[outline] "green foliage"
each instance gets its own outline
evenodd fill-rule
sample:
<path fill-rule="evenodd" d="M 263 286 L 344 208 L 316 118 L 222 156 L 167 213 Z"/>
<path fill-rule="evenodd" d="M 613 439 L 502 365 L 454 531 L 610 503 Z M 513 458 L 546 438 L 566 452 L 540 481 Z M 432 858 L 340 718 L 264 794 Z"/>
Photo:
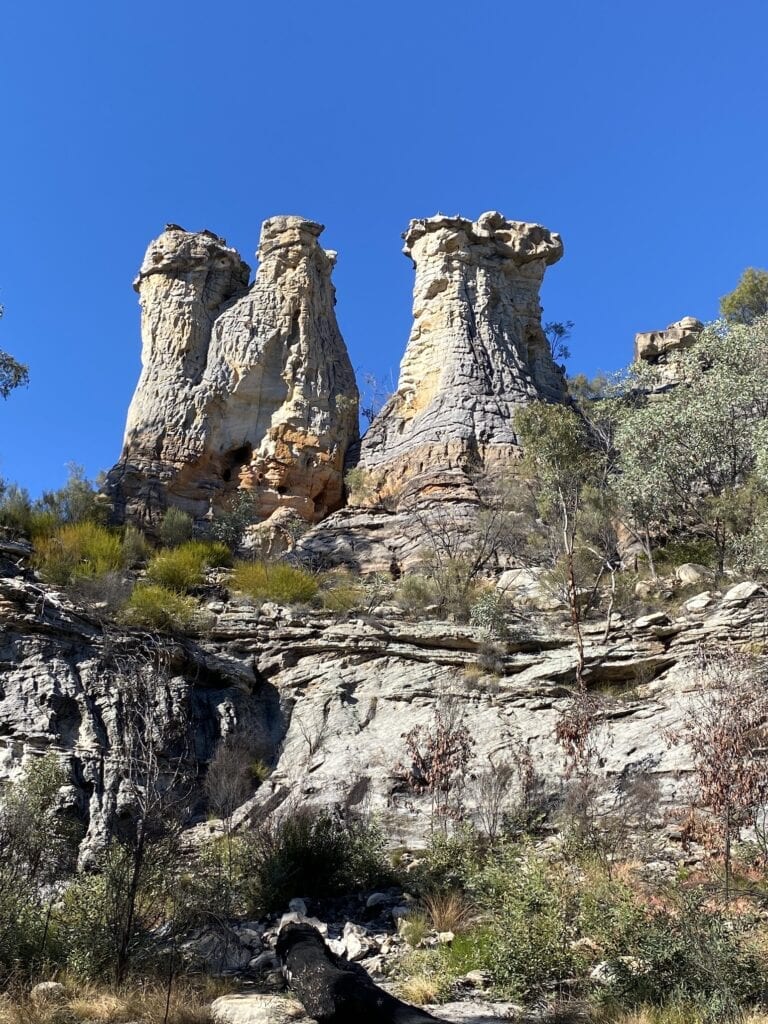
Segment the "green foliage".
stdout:
<path fill-rule="evenodd" d="M 166 547 L 176 547 L 192 539 L 194 524 L 192 517 L 181 509 L 175 506 L 171 506 L 166 510 L 161 523 L 159 533 L 159 541 Z"/>
<path fill-rule="evenodd" d="M 249 872 L 255 886 L 258 913 L 273 912 L 285 908 L 289 900 L 297 894 L 317 898 L 362 891 L 388 882 L 390 874 L 385 854 L 385 836 L 376 823 L 362 818 L 352 817 L 344 819 L 329 810 L 297 808 L 274 823 L 266 824 L 251 838 L 249 853 Z"/>
<path fill-rule="evenodd" d="M 746 324 L 768 313 L 768 271 L 749 267 L 745 269 L 735 289 L 730 293 L 722 297 L 720 301 L 720 310 L 721 316 L 730 322 Z"/>
<path fill-rule="evenodd" d="M 132 592 L 119 617 L 123 624 L 130 627 L 165 633 L 185 632 L 200 627 L 201 621 L 199 608 L 195 600 L 163 586 L 154 584 L 139 584 Z"/>
<path fill-rule="evenodd" d="M 636 366 L 633 370 L 634 400 L 628 402 L 616 436 L 618 459 L 615 489 L 626 517 L 649 535 L 694 533 L 714 544 L 716 569 L 722 572 L 726 558 L 732 555 L 741 537 L 750 531 L 764 504 L 759 469 L 768 405 L 768 382 L 764 370 L 768 357 L 768 317 L 761 317 L 750 323 L 716 324 L 705 329 L 696 345 L 678 356 L 674 367 L 682 383 L 659 398 L 648 400 L 643 395 L 663 382 L 656 367 Z M 758 474 L 752 486 L 750 482 L 757 468 Z"/>
<path fill-rule="evenodd" d="M 20 363 L 5 351 L 0 350 L 0 397 L 6 399 L 12 390 L 28 383 L 29 377 L 28 367 Z M 0 318 L 2 318 L 4 310 L 0 305 Z"/>
<path fill-rule="evenodd" d="M 613 995 L 626 1005 L 646 1003 L 657 1006 L 683 1001 L 705 1008 L 705 1019 L 710 1021 L 738 1019 L 739 1009 L 762 999 L 767 981 L 766 966 L 744 941 L 744 924 L 706 907 L 704 894 L 677 889 L 669 891 L 664 905 L 644 906 L 635 894 L 621 883 L 598 883 L 587 889 L 583 899 L 581 926 L 599 943 L 615 979 L 611 987 Z"/>
<path fill-rule="evenodd" d="M 103 517 L 104 512 L 97 499 L 98 493 L 93 483 L 86 478 L 83 468 L 70 462 L 68 482 L 59 490 L 44 492 L 41 498 L 33 502 L 25 489 L 12 485 L 5 488 L 0 499 L 0 524 L 18 534 L 26 535 L 35 540 L 51 537 L 62 525 L 81 523 L 88 521 L 99 522 Z"/>
<path fill-rule="evenodd" d="M 395 603 L 407 613 L 416 614 L 424 612 L 426 608 L 436 605 L 438 601 L 437 589 L 433 580 L 424 574 L 407 573 L 398 582 L 395 593 Z"/>
<path fill-rule="evenodd" d="M 367 603 L 368 593 L 364 584 L 360 578 L 347 573 L 336 573 L 328 575 L 323 583 L 320 593 L 323 608 L 336 613 L 343 613 L 361 607 Z"/>
<path fill-rule="evenodd" d="M 189 541 L 179 546 L 162 552 L 152 558 L 147 568 L 147 577 L 150 582 L 169 589 L 184 593 L 204 583 L 205 569 L 231 564 L 231 555 L 228 548 L 220 542 Z"/>
<path fill-rule="evenodd" d="M 508 633 L 506 619 L 507 603 L 504 597 L 495 590 L 488 589 L 482 592 L 471 605 L 469 617 L 470 624 L 482 630 L 487 637 L 502 639 L 506 637 Z"/>
<path fill-rule="evenodd" d="M 226 501 L 223 508 L 216 511 L 210 528 L 211 536 L 225 545 L 232 551 L 236 552 L 242 544 L 247 528 L 258 521 L 255 497 L 249 490 L 236 490 Z"/>
<path fill-rule="evenodd" d="M 39 543 L 36 558 L 36 564 L 44 579 L 53 584 L 65 586 L 78 580 L 98 578 L 122 568 L 124 560 L 123 548 L 119 536 L 92 522 L 85 521 L 63 526 L 52 535 Z"/>
<path fill-rule="evenodd" d="M 98 491 L 93 482 L 87 479 L 84 468 L 71 461 L 68 465 L 68 479 L 64 486 L 56 491 L 44 492 L 40 500 L 36 504 L 39 510 L 50 512 L 58 523 L 66 524 L 90 521 L 99 522 L 104 516 L 104 508 L 98 503 Z"/>
<path fill-rule="evenodd" d="M 374 474 L 370 471 L 358 466 L 348 471 L 344 479 L 350 501 L 353 505 L 372 505 L 377 502 L 379 489 Z"/>
<path fill-rule="evenodd" d="M 142 564 L 146 561 L 150 553 L 150 548 L 145 536 L 139 529 L 129 523 L 124 529 L 123 536 L 123 560 L 126 567 L 132 568 Z"/>
<path fill-rule="evenodd" d="M 318 591 L 318 580 L 314 575 L 284 562 L 236 562 L 232 579 L 232 587 L 257 601 L 272 601 L 283 604 L 304 603 L 311 600 Z"/>
<path fill-rule="evenodd" d="M 53 753 L 29 762 L 20 780 L 5 785 L 0 792 L 0 977 L 16 969 L 31 973 L 51 951 L 50 935 L 47 924 L 51 909 L 51 895 L 46 887 L 63 879 L 74 870 L 77 846 L 83 832 L 79 825 L 58 811 L 58 793 L 69 779 Z"/>

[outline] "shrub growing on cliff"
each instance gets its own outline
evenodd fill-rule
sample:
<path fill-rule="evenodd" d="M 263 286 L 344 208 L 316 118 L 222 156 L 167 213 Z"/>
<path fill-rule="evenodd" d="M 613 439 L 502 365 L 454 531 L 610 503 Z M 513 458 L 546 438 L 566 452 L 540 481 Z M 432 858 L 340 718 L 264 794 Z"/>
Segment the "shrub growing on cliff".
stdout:
<path fill-rule="evenodd" d="M 46 582 L 64 586 L 79 579 L 98 578 L 122 568 L 124 559 L 123 548 L 119 537 L 105 528 L 94 523 L 87 521 L 63 526 L 50 537 L 43 540 L 39 545 L 35 562 Z"/>
<path fill-rule="evenodd" d="M 176 547 L 190 540 L 193 534 L 194 523 L 190 515 L 177 507 L 171 505 L 164 514 L 159 533 L 159 538 L 162 544 L 167 547 Z"/>
<path fill-rule="evenodd" d="M 220 567 L 231 563 L 231 555 L 227 547 L 219 542 L 190 541 L 177 547 L 154 556 L 147 567 L 147 577 L 154 584 L 183 593 L 203 583 L 206 568 Z"/>
<path fill-rule="evenodd" d="M 237 590 L 258 601 L 272 601 L 282 604 L 304 603 L 311 600 L 318 591 L 318 581 L 315 576 L 305 571 L 282 562 L 256 562 L 236 562 L 231 585 Z"/>
<path fill-rule="evenodd" d="M 197 603 L 194 599 L 162 586 L 153 584 L 141 584 L 134 589 L 119 616 L 121 622 L 126 626 L 164 633 L 183 632 L 192 629 L 201 624 L 200 611 Z"/>

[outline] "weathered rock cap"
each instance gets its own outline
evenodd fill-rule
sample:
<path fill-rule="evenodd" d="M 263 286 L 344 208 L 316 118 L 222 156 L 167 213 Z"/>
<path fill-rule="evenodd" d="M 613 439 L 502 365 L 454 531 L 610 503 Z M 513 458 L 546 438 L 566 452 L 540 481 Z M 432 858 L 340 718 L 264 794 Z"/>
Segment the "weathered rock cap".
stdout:
<path fill-rule="evenodd" d="M 248 285 L 251 269 L 235 249 L 227 245 L 226 240 L 207 230 L 191 232 L 170 223 L 162 233 L 150 243 L 132 287 L 138 292 L 145 278 L 156 274 L 175 275 L 214 268 L 232 275 L 234 281 L 244 289 Z"/>
<path fill-rule="evenodd" d="M 316 250 L 328 258 L 333 266 L 336 260 L 336 253 L 331 250 L 323 250 L 316 241 L 325 229 L 325 225 L 294 215 L 281 215 L 270 218 L 263 222 L 257 254 L 258 261 L 263 262 L 286 250 L 297 249 L 297 256 Z"/>
<path fill-rule="evenodd" d="M 687 348 L 694 345 L 705 325 L 701 321 L 693 317 L 687 316 L 671 324 L 664 331 L 641 332 L 636 334 L 634 357 L 636 362 L 641 360 L 654 363 L 665 358 L 672 352 Z"/>
<path fill-rule="evenodd" d="M 562 257 L 564 251 L 562 238 L 542 225 L 508 220 L 499 211 L 489 211 L 482 214 L 474 221 L 458 216 L 453 217 L 441 215 L 412 220 L 403 236 L 406 243 L 402 251 L 412 259 L 414 247 L 420 242 L 430 250 L 450 252 L 470 251 L 473 258 L 498 258 L 499 255 L 510 259 L 518 266 L 541 258 L 549 267 Z"/>

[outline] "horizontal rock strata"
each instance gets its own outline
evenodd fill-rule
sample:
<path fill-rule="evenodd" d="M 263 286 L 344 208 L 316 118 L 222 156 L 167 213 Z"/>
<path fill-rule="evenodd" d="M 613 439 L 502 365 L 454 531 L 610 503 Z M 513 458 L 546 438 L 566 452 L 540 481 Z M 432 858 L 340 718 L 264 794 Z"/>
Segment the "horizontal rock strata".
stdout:
<path fill-rule="evenodd" d="M 564 374 L 554 363 L 541 324 L 539 292 L 546 267 L 557 261 L 564 250 L 559 236 L 538 225 L 506 220 L 500 213 L 489 212 L 472 221 L 459 217 L 435 217 L 412 221 L 406 233 L 404 251 L 413 261 L 416 273 L 413 306 L 413 325 L 401 366 L 397 390 L 374 421 L 362 441 L 359 467 L 370 475 L 378 497 L 404 503 L 426 493 L 462 485 L 468 470 L 514 458 L 518 444 L 513 422 L 516 410 L 537 398 L 560 402 L 565 396 Z"/>

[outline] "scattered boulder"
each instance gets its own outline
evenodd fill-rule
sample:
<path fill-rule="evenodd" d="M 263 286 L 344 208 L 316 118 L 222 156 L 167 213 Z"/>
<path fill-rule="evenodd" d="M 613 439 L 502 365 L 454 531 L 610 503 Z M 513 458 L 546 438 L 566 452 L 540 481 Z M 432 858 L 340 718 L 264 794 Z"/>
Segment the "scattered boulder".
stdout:
<path fill-rule="evenodd" d="M 296 1022 L 312 1023 L 303 1006 L 296 1000 L 282 995 L 251 993 L 234 993 L 217 998 L 211 1005 L 211 1017 L 214 1024 L 292 1024 Z"/>
<path fill-rule="evenodd" d="M 684 563 L 677 568 L 675 574 L 678 581 L 684 585 L 693 585 L 712 578 L 712 570 L 706 566 L 695 563 Z"/>
<path fill-rule="evenodd" d="M 637 333 L 635 337 L 634 357 L 636 361 L 640 360 L 654 364 L 667 362 L 674 353 L 690 347 L 696 343 L 704 326 L 701 321 L 693 317 L 687 316 L 671 324 L 664 330 Z"/>
<path fill-rule="evenodd" d="M 54 981 L 39 982 L 31 989 L 30 996 L 32 1002 L 39 1005 L 47 1003 L 50 1004 L 60 1004 L 66 1001 L 66 991 L 65 987 L 62 983 Z"/>
<path fill-rule="evenodd" d="M 722 603 L 725 606 L 739 606 L 747 604 L 754 597 L 759 594 L 765 593 L 764 588 L 755 582 L 749 581 L 745 581 L 730 588 L 723 596 Z"/>

